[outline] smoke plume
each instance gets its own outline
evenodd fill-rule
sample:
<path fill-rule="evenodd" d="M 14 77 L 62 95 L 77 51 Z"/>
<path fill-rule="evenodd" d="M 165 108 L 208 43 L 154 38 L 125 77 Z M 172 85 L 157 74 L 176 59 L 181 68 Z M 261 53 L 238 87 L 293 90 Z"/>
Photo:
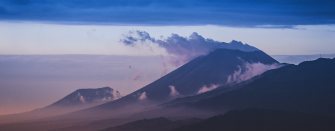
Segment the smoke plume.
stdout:
<path fill-rule="evenodd" d="M 138 72 L 133 76 L 130 78 L 134 81 L 138 80 L 141 76 L 142 75 Z"/>
<path fill-rule="evenodd" d="M 208 87 L 206 85 L 201 88 L 198 92 L 197 94 L 199 94 L 210 91 L 216 89 L 219 85 L 214 84 L 210 84 L 212 85 Z"/>
<path fill-rule="evenodd" d="M 147 92 L 143 92 L 139 98 L 139 100 L 143 100 L 147 98 L 146 93 Z"/>
<path fill-rule="evenodd" d="M 129 46 L 134 46 L 137 44 L 144 44 L 149 46 L 153 44 L 159 47 L 164 49 L 169 56 L 170 60 L 169 61 L 170 64 L 177 67 L 184 64 L 197 57 L 201 55 L 206 55 L 210 52 L 216 49 L 223 48 L 228 49 L 239 50 L 247 52 L 255 51 L 259 49 L 252 46 L 234 40 L 229 43 L 215 41 L 212 39 L 205 38 L 195 32 L 191 34 L 188 38 L 180 36 L 177 34 L 173 34 L 169 37 L 165 39 L 156 39 L 150 36 L 148 32 L 142 31 L 130 31 L 128 35 L 125 36 L 125 38 L 120 40 L 124 45 Z M 155 48 L 150 48 L 153 49 Z"/>
<path fill-rule="evenodd" d="M 282 67 L 282 65 L 276 64 L 267 65 L 257 62 L 259 63 L 248 63 L 246 62 L 243 66 L 243 68 L 242 69 L 239 65 L 239 70 L 235 71 L 232 75 L 228 77 L 227 82 L 227 84 L 232 83 L 238 83 L 249 79 L 253 77 L 261 74 L 268 70 L 275 69 L 281 67 Z"/>
<path fill-rule="evenodd" d="M 162 67 L 163 68 L 161 72 L 161 77 L 167 74 L 168 73 L 168 69 L 166 63 L 165 61 L 164 63 L 163 56 L 164 55 L 161 55 L 161 59 Z"/>
<path fill-rule="evenodd" d="M 229 76 L 228 77 L 226 84 L 237 83 L 247 80 L 253 77 L 261 74 L 268 70 L 275 69 L 281 67 L 282 67 L 282 65 L 276 64 L 267 65 L 257 62 L 259 63 L 250 63 L 246 62 L 243 66 L 243 67 L 238 66 L 239 69 Z M 199 94 L 213 90 L 220 86 L 221 85 L 215 84 L 211 84 L 209 87 L 205 85 L 196 93 Z"/>
<path fill-rule="evenodd" d="M 179 96 L 180 95 L 177 90 L 176 90 L 174 86 L 170 85 L 169 88 L 171 89 L 170 96 L 174 96 L 172 97 Z"/>

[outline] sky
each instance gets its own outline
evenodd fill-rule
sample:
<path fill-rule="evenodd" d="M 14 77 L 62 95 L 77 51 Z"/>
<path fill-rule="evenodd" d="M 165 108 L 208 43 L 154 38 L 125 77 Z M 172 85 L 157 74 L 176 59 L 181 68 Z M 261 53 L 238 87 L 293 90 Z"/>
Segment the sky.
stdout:
<path fill-rule="evenodd" d="M 228 42 L 235 40 L 252 45 L 272 55 L 297 55 L 318 54 L 325 53 L 330 54 L 335 53 L 332 49 L 334 47 L 335 21 L 335 1 L 331 0 L 283 0 L 279 1 L 271 0 L 255 0 L 251 1 L 245 0 L 174 0 L 168 1 L 154 0 L 49 0 L 2 0 L 0 3 L 0 35 L 1 39 L 0 48 L 0 54 L 101 54 L 124 55 L 156 55 L 161 53 L 150 53 L 146 50 L 136 50 L 126 47 L 118 42 L 129 31 L 139 30 L 148 32 L 154 38 L 168 37 L 172 34 L 177 34 L 184 37 L 190 36 L 194 31 L 205 38 L 209 38 L 223 42 Z"/>
<path fill-rule="evenodd" d="M 0 55 L 0 114 L 17 113 L 47 106 L 59 100 L 78 89 L 95 88 L 99 88 L 108 86 L 119 91 L 123 96 L 148 84 L 161 77 L 163 69 L 160 56 L 133 56 L 99 55 Z M 147 63 L 154 64 L 149 69 Z"/>
<path fill-rule="evenodd" d="M 168 1 L 158 0 L 45 0 L 0 0 L 0 9 L 0 115 L 25 111 L 48 105 L 79 88 L 96 88 L 106 86 L 111 86 L 125 95 L 140 88 L 194 58 L 199 55 L 203 55 L 216 48 L 216 44 L 223 44 L 240 43 L 247 44 L 265 52 L 282 62 L 290 62 L 297 65 L 301 60 L 315 59 L 321 54 L 332 58 L 335 53 L 335 0 L 283 0 L 279 1 L 271 0 L 172 0 Z M 179 41 L 173 46 L 173 41 Z M 189 50 L 194 49 L 196 53 Z M 131 64 L 133 68 L 129 70 Z"/>

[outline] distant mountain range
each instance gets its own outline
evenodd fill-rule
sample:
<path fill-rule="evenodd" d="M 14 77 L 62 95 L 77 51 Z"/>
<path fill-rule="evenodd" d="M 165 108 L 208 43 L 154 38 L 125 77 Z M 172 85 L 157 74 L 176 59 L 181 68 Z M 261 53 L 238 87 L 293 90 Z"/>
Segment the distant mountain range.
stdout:
<path fill-rule="evenodd" d="M 334 58 L 335 56 L 335 54 L 315 54 L 313 55 L 271 55 L 271 57 L 272 57 L 281 63 L 283 63 L 296 64 L 296 65 L 302 62 L 307 61 L 315 60 L 319 58 Z"/>
<path fill-rule="evenodd" d="M 111 113 L 117 113 L 115 115 L 119 115 L 126 111 L 133 112 L 138 112 L 142 108 L 146 108 L 172 100 L 177 98 L 199 94 L 215 89 L 224 85 L 231 85 L 250 79 L 255 76 L 259 75 L 267 70 L 274 69 L 280 67 L 279 63 L 268 55 L 261 51 L 245 52 L 238 50 L 218 49 L 205 56 L 201 56 L 196 58 L 184 65 L 159 79 L 144 87 L 120 99 L 91 108 L 70 114 L 73 115 L 87 115 L 91 113 L 93 116 L 104 115 Z M 100 113 L 104 111 L 106 113 Z M 120 112 L 115 110 L 120 110 Z"/>
<path fill-rule="evenodd" d="M 192 130 L 196 131 L 213 130 L 243 131 L 250 130 L 314 130 L 318 129 L 325 130 L 334 129 L 335 115 L 335 59 L 322 58 L 312 61 L 303 62 L 298 65 L 286 64 L 281 64 L 261 51 L 245 52 L 238 50 L 218 49 L 205 56 L 198 57 L 186 64 L 146 86 L 122 98 L 118 92 L 108 87 L 103 88 L 78 90 L 45 108 L 32 111 L 37 114 L 48 108 L 59 109 L 60 106 L 68 111 L 73 107 L 80 107 L 110 100 L 106 103 L 65 114 L 37 120 L 37 122 L 44 121 L 48 124 L 58 126 L 47 129 L 77 131 L 102 129 L 106 131 L 144 131 L 153 130 L 176 131 Z M 61 122 L 69 119 L 75 121 L 73 125 L 63 126 Z M 206 120 L 183 121 L 195 117 Z M 107 128 L 108 122 L 112 122 L 110 128 Z M 173 118 L 181 121 L 169 120 Z M 36 117 L 31 112 L 30 116 Z"/>

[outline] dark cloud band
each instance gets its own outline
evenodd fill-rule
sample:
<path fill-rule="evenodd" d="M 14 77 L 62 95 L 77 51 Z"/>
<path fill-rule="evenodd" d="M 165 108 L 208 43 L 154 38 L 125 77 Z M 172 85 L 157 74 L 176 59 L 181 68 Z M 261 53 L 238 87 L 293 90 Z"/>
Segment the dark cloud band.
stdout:
<path fill-rule="evenodd" d="M 101 24 L 134 25 L 205 25 L 209 24 L 216 25 L 254 27 L 259 27 L 259 25 L 273 25 L 270 27 L 289 28 L 293 25 L 335 24 L 335 1 L 331 0 L 283 0 L 279 1 L 267 0 L 257 0 L 253 1 L 241 0 L 196 0 L 192 1 L 186 0 L 171 0 L 169 1 L 155 0 L 69 0 L 2 0 L 0 3 L 0 20 L 38 21 L 53 22 L 60 22 L 82 24 Z"/>

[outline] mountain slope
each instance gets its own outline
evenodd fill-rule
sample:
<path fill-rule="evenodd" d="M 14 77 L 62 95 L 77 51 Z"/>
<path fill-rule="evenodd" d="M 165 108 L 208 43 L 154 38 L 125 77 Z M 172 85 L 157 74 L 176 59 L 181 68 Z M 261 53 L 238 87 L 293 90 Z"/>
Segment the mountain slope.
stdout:
<path fill-rule="evenodd" d="M 116 115 L 121 115 L 122 113 L 133 112 L 138 112 L 143 108 L 147 108 L 151 105 L 156 105 L 180 97 L 194 95 L 199 93 L 203 89 L 211 88 L 214 85 L 222 85 L 234 83 L 242 81 L 252 77 L 254 75 L 258 75 L 264 71 L 269 69 L 278 67 L 278 62 L 263 52 L 262 51 L 246 52 L 236 50 L 222 49 L 218 49 L 205 56 L 201 56 L 196 58 L 184 65 L 159 79 L 148 85 L 120 99 L 100 105 L 95 107 L 72 113 L 73 116 L 84 116 L 90 114 L 94 116 L 106 116 L 107 114 Z M 259 66 L 262 71 L 261 71 L 257 70 Z M 257 69 L 255 74 L 253 69 Z M 252 66 L 256 64 L 256 68 Z M 239 76 L 243 76 L 240 79 Z"/>
<path fill-rule="evenodd" d="M 107 103 L 97 107 L 98 108 L 103 108 L 107 109 L 122 105 L 122 103 L 130 103 L 135 101 L 148 100 L 155 102 L 163 102 L 178 97 L 183 96 L 187 96 L 196 94 L 201 89 L 205 86 L 218 85 L 222 85 L 227 84 L 229 77 L 239 70 L 245 72 L 247 69 L 244 68 L 246 63 L 261 63 L 265 65 L 277 64 L 278 62 L 263 52 L 261 51 L 248 52 L 244 52 L 237 50 L 219 49 L 211 53 L 206 56 L 201 56 L 193 60 L 159 79 L 148 85 L 116 101 Z"/>
<path fill-rule="evenodd" d="M 90 89 L 79 89 L 74 92 L 70 94 L 58 101 L 47 107 L 50 107 L 48 108 L 57 106 L 64 107 L 75 106 L 89 104 L 98 104 L 102 102 L 105 102 L 118 99 L 122 97 L 119 92 L 109 87 L 102 87 L 104 88 Z"/>
<path fill-rule="evenodd" d="M 114 127 L 112 127 L 102 130 L 98 130 L 101 131 L 170 131 L 178 127 L 188 125 L 192 125 L 202 120 L 198 118 L 190 118 L 182 120 L 174 121 L 172 121 L 166 118 L 161 117 L 159 118 L 149 119 L 145 119 L 132 122 L 122 125 Z"/>
<path fill-rule="evenodd" d="M 260 75 L 245 81 L 239 83 L 226 85 L 220 86 L 213 90 L 202 93 L 195 95 L 183 97 L 177 98 L 167 102 L 160 105 L 162 107 L 168 106 L 172 106 L 176 104 L 188 103 L 192 102 L 196 102 L 203 99 L 207 99 L 223 93 L 240 88 L 250 83 L 256 79 L 257 79 L 261 76 Z"/>
<path fill-rule="evenodd" d="M 335 67 L 335 59 L 329 59 L 321 58 L 314 61 L 303 62 L 298 65 L 288 65 L 279 69 L 271 70 L 263 74 L 262 77 L 243 87 L 208 99 L 202 100 L 190 105 L 189 108 L 214 111 L 218 111 L 235 109 L 256 108 L 274 109 L 279 110 L 295 111 L 319 114 L 324 115 L 335 116 Z"/>
<path fill-rule="evenodd" d="M 186 126 L 180 127 L 173 131 L 321 131 L 319 130 L 326 131 L 331 131 L 335 130 L 335 118 L 329 117 L 325 117 L 308 114 L 299 113 L 293 112 L 289 112 L 273 110 L 257 109 L 247 109 L 243 110 L 236 110 L 227 112 L 226 114 L 212 117 L 200 122 L 193 125 Z"/>
<path fill-rule="evenodd" d="M 70 94 L 58 101 L 50 105 L 43 108 L 36 109 L 32 111 L 16 114 L 6 115 L 0 116 L 0 123 L 11 122 L 22 121 L 36 119 L 53 116 L 67 113 L 83 109 L 94 106 L 110 101 L 115 100 L 122 97 L 119 92 L 109 87 L 102 87 L 104 88 L 88 89 L 79 89 Z"/>

